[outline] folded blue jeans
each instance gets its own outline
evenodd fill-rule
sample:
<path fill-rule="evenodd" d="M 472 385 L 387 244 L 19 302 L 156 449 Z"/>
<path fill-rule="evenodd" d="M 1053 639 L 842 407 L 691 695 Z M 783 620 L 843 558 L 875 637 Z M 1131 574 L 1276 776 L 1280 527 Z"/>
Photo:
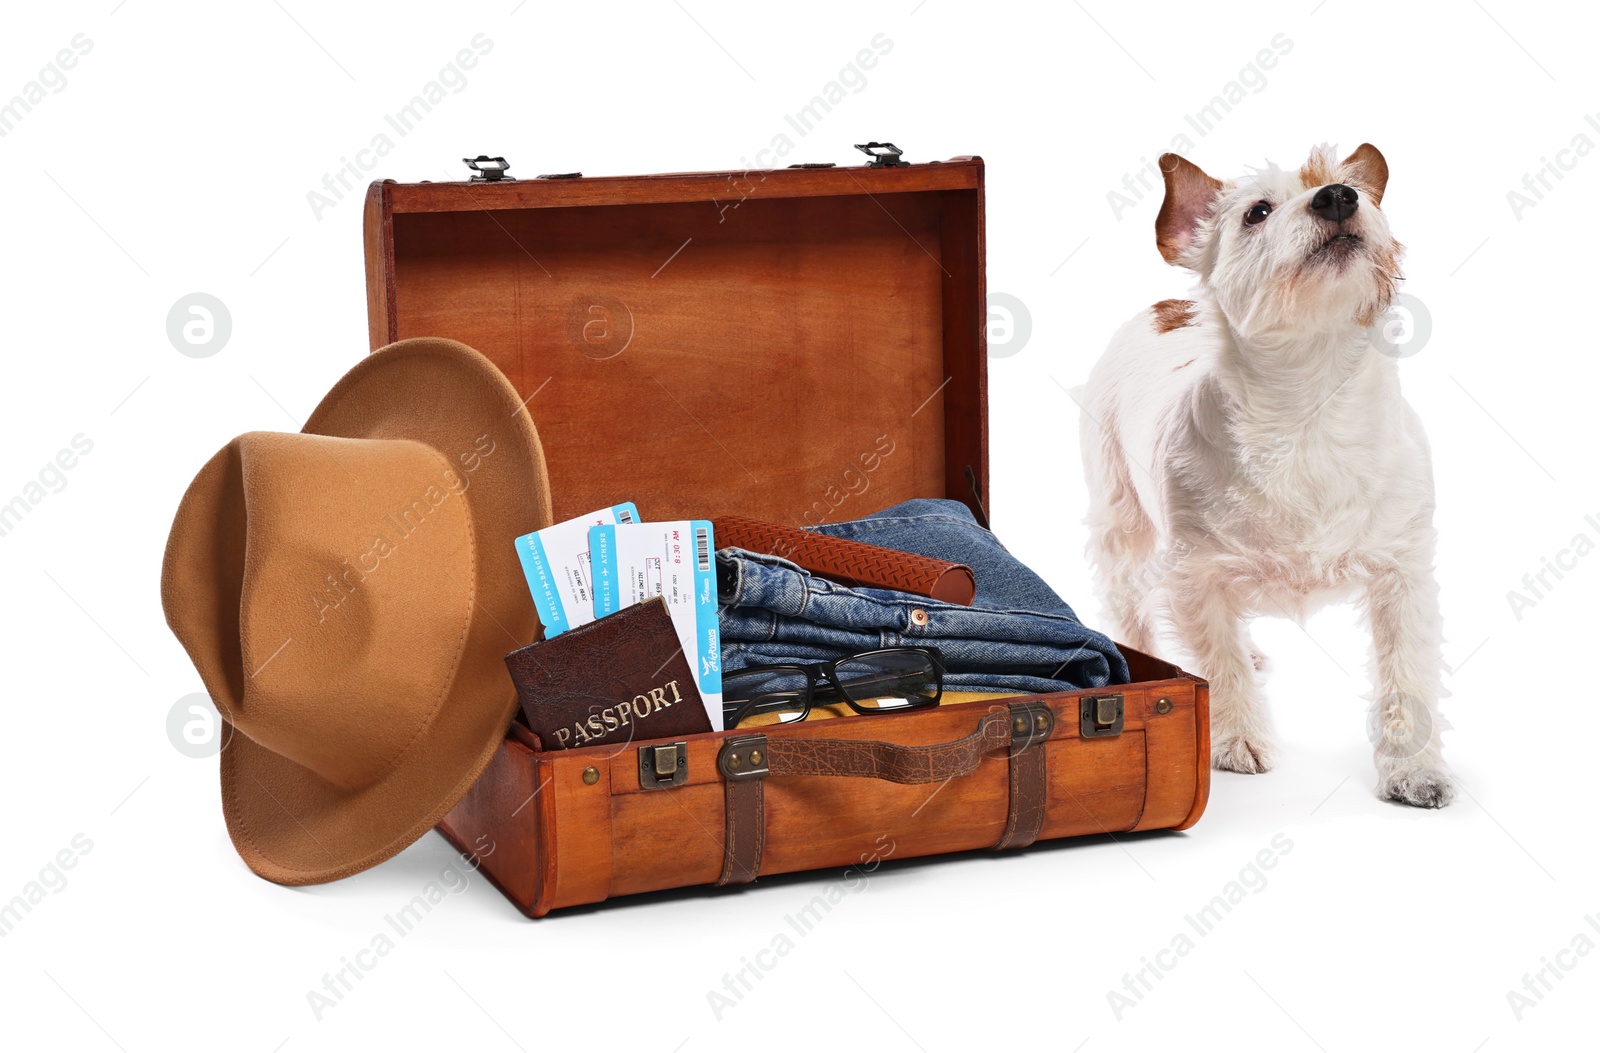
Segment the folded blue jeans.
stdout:
<path fill-rule="evenodd" d="M 819 526 L 815 532 L 968 565 L 974 572 L 977 596 L 970 607 L 891 590 L 847 587 L 809 572 L 780 557 L 727 548 L 716 552 L 724 672 L 760 665 L 817 662 L 884 647 L 935 646 L 947 664 L 946 690 L 1044 693 L 1127 683 L 1127 664 L 1110 638 L 1081 624 L 1072 609 L 1039 576 L 1011 555 L 991 532 L 979 526 L 966 506 L 954 500 L 917 498 L 861 519 Z"/>

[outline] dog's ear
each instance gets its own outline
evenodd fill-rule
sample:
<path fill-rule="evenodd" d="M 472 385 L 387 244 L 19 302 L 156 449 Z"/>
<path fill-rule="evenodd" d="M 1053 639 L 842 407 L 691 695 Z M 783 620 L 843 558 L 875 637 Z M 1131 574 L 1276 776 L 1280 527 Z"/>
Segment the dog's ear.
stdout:
<path fill-rule="evenodd" d="M 1165 197 L 1155 222 L 1157 247 L 1167 263 L 1178 264 L 1192 241 L 1197 224 L 1207 215 L 1222 184 L 1179 155 L 1165 152 L 1158 160 L 1165 181 Z"/>
<path fill-rule="evenodd" d="M 1388 178 L 1388 168 L 1383 155 L 1371 144 L 1363 143 L 1339 165 L 1341 174 L 1345 182 L 1355 185 L 1366 191 L 1376 205 L 1380 205 Z"/>

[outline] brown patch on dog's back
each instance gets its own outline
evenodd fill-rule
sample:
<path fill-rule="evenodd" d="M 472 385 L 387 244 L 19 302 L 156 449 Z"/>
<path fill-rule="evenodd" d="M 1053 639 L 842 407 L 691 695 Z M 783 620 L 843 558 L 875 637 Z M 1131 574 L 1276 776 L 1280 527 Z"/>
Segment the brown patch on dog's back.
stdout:
<path fill-rule="evenodd" d="M 1180 328 L 1196 325 L 1195 302 L 1186 300 L 1169 299 L 1154 304 L 1152 308 L 1154 328 L 1158 334 L 1165 334 Z"/>

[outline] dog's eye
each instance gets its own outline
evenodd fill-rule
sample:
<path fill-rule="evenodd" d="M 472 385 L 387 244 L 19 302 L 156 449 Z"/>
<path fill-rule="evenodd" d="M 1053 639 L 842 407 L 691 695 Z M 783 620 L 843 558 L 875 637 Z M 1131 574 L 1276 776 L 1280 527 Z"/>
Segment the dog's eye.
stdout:
<path fill-rule="evenodd" d="M 1254 204 L 1245 214 L 1244 221 L 1246 225 L 1254 225 L 1263 222 L 1272 210 L 1272 205 L 1263 199 Z"/>

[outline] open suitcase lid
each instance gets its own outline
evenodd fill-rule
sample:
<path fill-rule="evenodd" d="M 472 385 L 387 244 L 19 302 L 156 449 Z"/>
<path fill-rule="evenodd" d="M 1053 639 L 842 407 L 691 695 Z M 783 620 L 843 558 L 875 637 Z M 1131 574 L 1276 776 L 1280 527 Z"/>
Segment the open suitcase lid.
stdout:
<path fill-rule="evenodd" d="M 414 336 L 442 336 L 468 343 L 492 359 L 524 395 L 543 441 L 557 520 L 632 499 L 653 520 L 741 514 L 797 526 L 853 518 L 913 497 L 945 496 L 963 500 L 985 522 L 987 458 L 983 165 L 979 157 L 899 166 L 404 184 L 376 181 L 366 198 L 365 239 L 371 347 Z"/>

